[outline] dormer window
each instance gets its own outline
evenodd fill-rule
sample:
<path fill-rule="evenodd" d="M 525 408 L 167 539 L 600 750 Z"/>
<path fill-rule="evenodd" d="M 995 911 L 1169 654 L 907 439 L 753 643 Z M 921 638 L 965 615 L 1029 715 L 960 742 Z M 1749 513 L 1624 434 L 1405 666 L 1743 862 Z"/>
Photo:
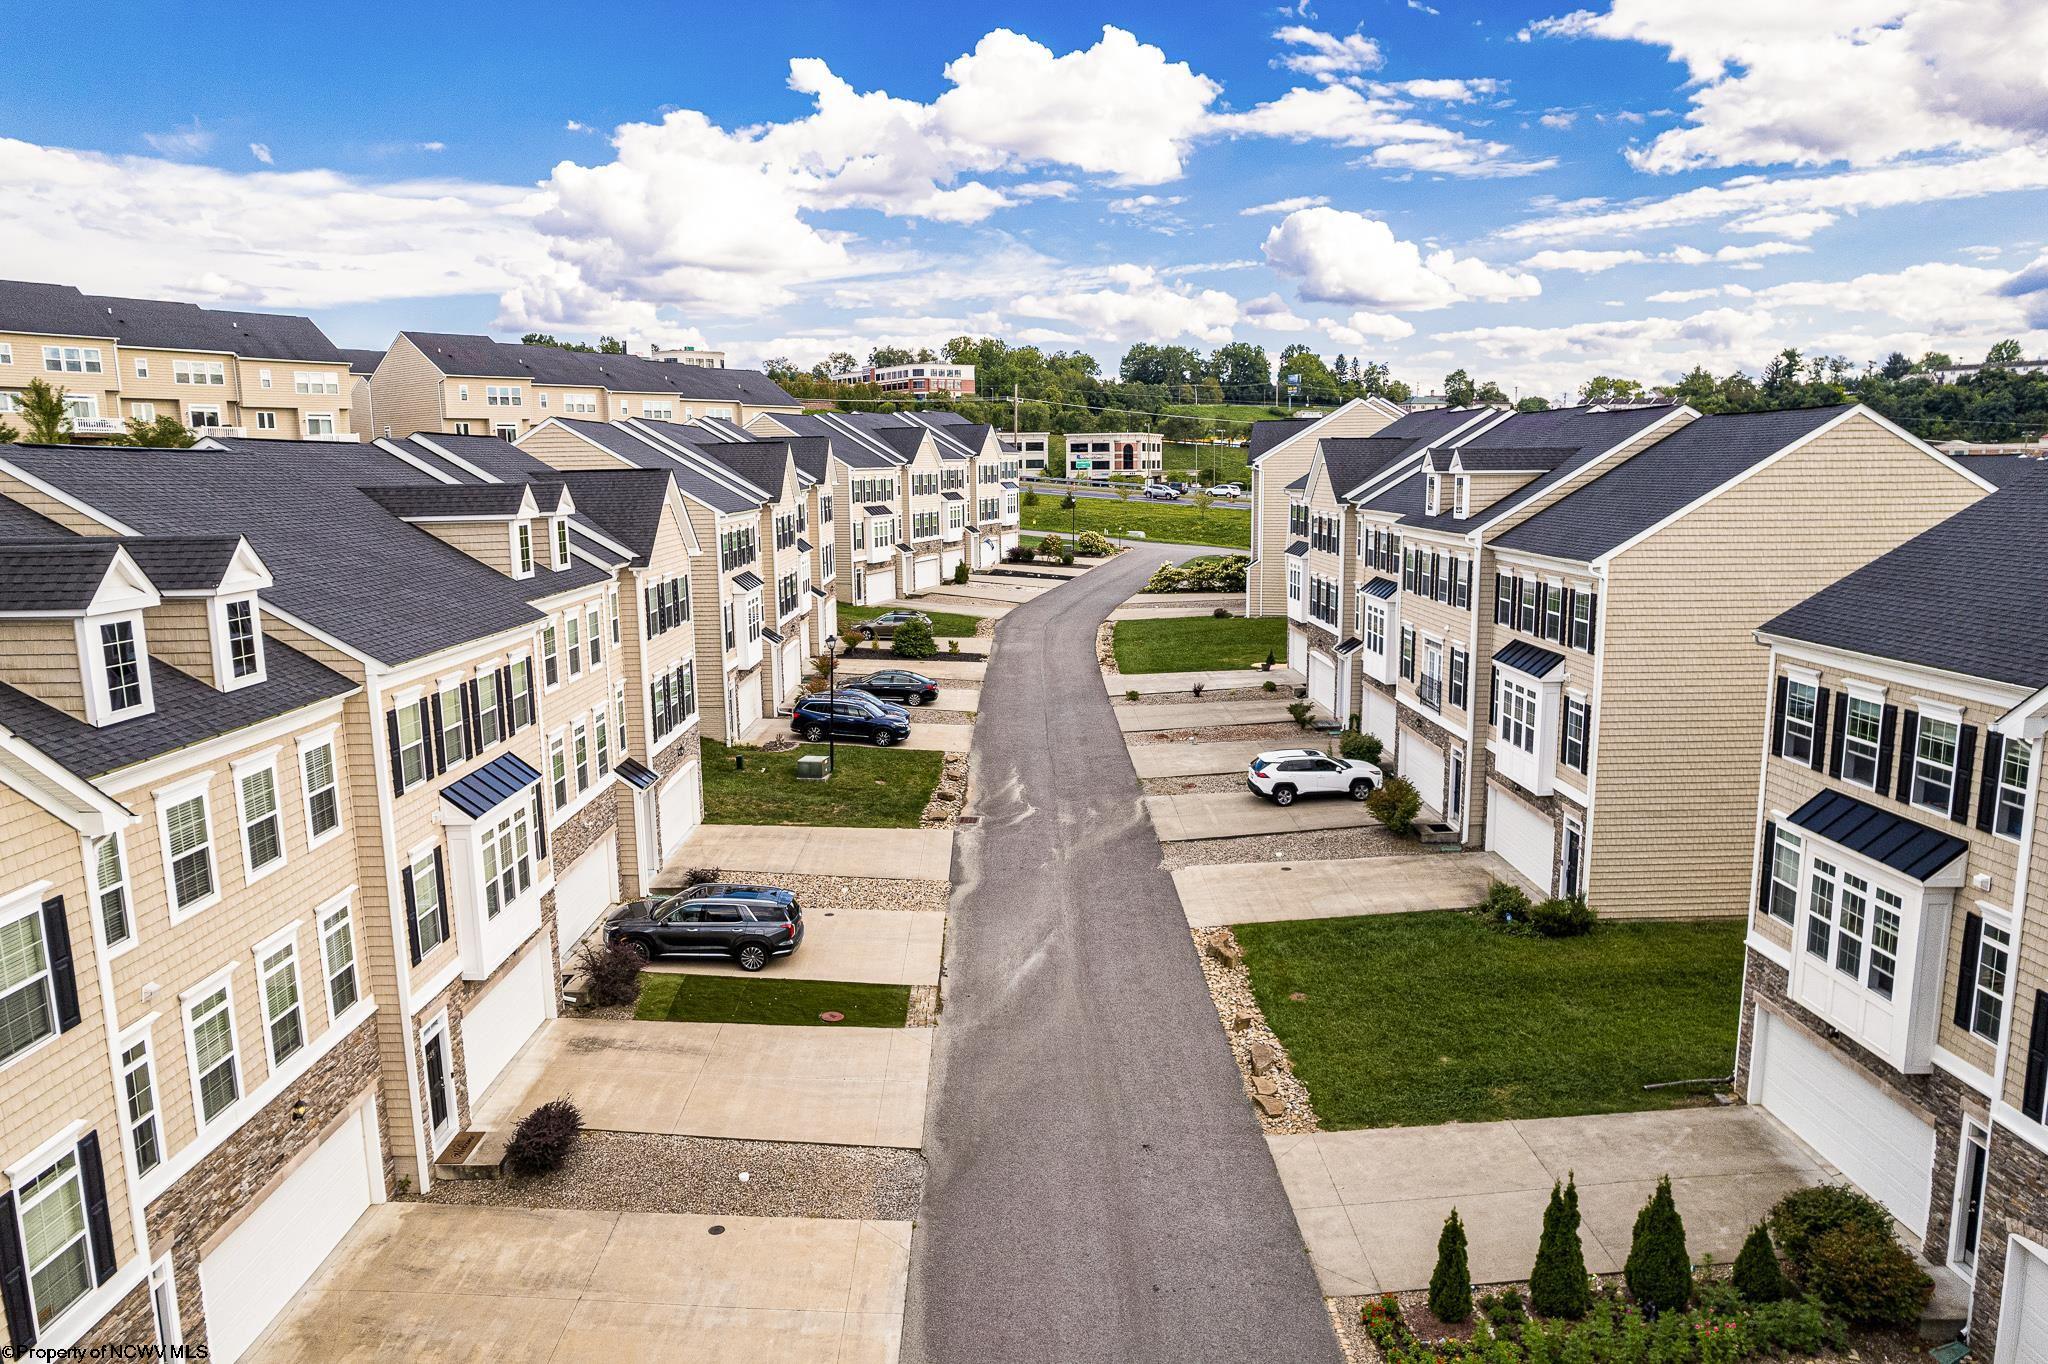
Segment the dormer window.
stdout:
<path fill-rule="evenodd" d="M 568 567 L 570 560 L 570 540 L 568 523 L 565 518 L 552 518 L 551 523 L 553 550 L 553 568 L 558 571 Z"/>
<path fill-rule="evenodd" d="M 110 724 L 152 711 L 152 693 L 141 617 L 138 613 L 81 622 L 81 632 L 85 662 L 87 719 L 97 725 Z"/>
<path fill-rule="evenodd" d="M 515 527 L 514 563 L 515 567 L 514 576 L 520 578 L 531 577 L 534 571 L 534 551 L 531 526 L 528 521 L 519 521 Z"/>
<path fill-rule="evenodd" d="M 1438 515 L 1440 508 L 1440 480 L 1438 475 L 1433 473 L 1428 476 L 1426 486 L 1426 514 L 1432 516 Z"/>
<path fill-rule="evenodd" d="M 220 689 L 225 691 L 260 682 L 264 679 L 264 657 L 258 605 L 254 595 L 221 600 L 214 608 L 214 668 Z"/>
<path fill-rule="evenodd" d="M 1462 474 L 1455 478 L 1454 489 L 1454 515 L 1461 520 L 1469 515 L 1469 479 Z"/>
<path fill-rule="evenodd" d="M 135 622 L 124 620 L 102 625 L 100 632 L 108 711 L 115 714 L 139 707 L 143 704 L 142 674 L 137 647 Z"/>

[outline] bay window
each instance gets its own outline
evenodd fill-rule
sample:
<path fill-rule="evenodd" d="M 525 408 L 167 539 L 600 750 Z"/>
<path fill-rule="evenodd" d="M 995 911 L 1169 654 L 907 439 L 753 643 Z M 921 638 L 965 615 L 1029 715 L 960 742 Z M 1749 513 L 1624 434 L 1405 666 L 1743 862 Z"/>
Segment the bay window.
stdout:
<path fill-rule="evenodd" d="M 1498 726 L 1502 738 L 1512 747 L 1526 754 L 1535 754 L 1540 700 L 1537 690 L 1504 676 L 1499 681 L 1500 692 Z"/>
<path fill-rule="evenodd" d="M 479 837 L 484 912 L 486 919 L 494 919 L 531 886 L 533 875 L 530 809 L 521 801 L 510 815 L 494 827 L 482 831 Z"/>

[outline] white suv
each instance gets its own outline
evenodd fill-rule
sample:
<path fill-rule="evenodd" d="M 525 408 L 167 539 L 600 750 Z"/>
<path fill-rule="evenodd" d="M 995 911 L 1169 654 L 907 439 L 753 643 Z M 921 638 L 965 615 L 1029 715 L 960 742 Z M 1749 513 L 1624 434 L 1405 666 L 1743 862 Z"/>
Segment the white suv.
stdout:
<path fill-rule="evenodd" d="M 1248 769 L 1247 784 L 1252 793 L 1270 799 L 1280 806 L 1290 806 L 1298 796 L 1317 794 L 1345 794 L 1362 801 L 1382 782 L 1383 774 L 1376 764 L 1334 757 L 1313 749 L 1285 749 L 1262 753 L 1253 760 Z"/>

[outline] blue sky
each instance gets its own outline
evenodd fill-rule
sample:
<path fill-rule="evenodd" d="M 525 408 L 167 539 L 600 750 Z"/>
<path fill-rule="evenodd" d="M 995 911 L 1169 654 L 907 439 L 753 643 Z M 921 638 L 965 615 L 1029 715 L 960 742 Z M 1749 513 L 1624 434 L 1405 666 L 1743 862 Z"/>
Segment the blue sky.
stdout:
<path fill-rule="evenodd" d="M 278 6 L 120 4 L 95 31 L 91 58 L 0 89 L 0 234 L 15 277 L 312 313 L 341 345 L 383 345 L 398 327 L 594 335 L 725 345 L 743 362 L 989 333 L 1116 358 L 1131 341 L 1251 341 L 1382 359 L 1420 389 L 1458 365 L 1522 392 L 1561 393 L 1599 371 L 1660 380 L 1696 364 L 1753 370 L 1783 344 L 1862 359 L 1937 348 L 1973 358 L 2003 335 L 2048 352 L 2048 16 L 2020 0 L 1725 0 L 1709 5 L 1596 0 L 1595 8 L 1375 0 L 1349 5 L 903 7 L 617 3 L 584 13 L 525 4 L 358 6 L 337 22 Z M 250 81 L 249 53 L 288 54 L 289 79 Z"/>

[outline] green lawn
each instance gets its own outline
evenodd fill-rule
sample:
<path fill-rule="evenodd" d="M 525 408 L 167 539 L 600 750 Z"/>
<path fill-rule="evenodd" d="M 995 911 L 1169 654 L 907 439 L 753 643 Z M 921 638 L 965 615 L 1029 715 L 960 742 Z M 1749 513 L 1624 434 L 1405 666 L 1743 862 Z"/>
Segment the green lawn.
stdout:
<path fill-rule="evenodd" d="M 1206 671 L 1252 668 L 1263 664 L 1269 652 L 1281 659 L 1285 657 L 1287 622 L 1284 617 L 1231 618 L 1193 617 L 1117 621 L 1114 632 L 1114 650 L 1119 670 L 1125 674 Z"/>
<path fill-rule="evenodd" d="M 1249 487 L 1249 467 L 1244 446 L 1218 446 L 1169 443 L 1164 446 L 1164 470 L 1171 476 L 1199 475 L 1198 481 L 1205 485 L 1236 481 Z"/>
<path fill-rule="evenodd" d="M 1176 403 L 1166 405 L 1161 411 L 1167 415 L 1182 415 L 1225 424 L 1219 430 L 1219 434 L 1241 437 L 1251 422 L 1285 417 L 1283 410 L 1257 404 L 1218 404 Z"/>
<path fill-rule="evenodd" d="M 1694 1089 L 1642 1090 L 1644 1083 L 1724 1076 L 1733 1068 L 1745 930 L 1740 921 L 1702 923 L 1603 923 L 1587 938 L 1555 940 L 1499 934 L 1465 913 L 1436 912 L 1238 926 L 1258 1002 L 1309 1090 L 1326 1129 L 1407 1126 L 1659 1109 L 1699 1102 Z"/>
<path fill-rule="evenodd" d="M 1064 538 L 1076 521 L 1078 532 L 1096 531 L 1113 536 L 1126 536 L 1135 531 L 1154 541 L 1245 549 L 1250 545 L 1250 511 L 1243 509 L 1213 508 L 1205 514 L 1188 505 L 1148 502 L 1135 495 L 1126 503 L 1113 498 L 1080 497 L 1073 512 L 1061 508 L 1059 495 L 1042 492 L 1038 504 L 1021 508 L 1023 530 L 1056 533 Z"/>
<path fill-rule="evenodd" d="M 940 611 L 928 611 L 918 606 L 919 611 L 931 618 L 933 634 L 938 637 L 969 637 L 975 634 L 978 618 L 970 615 Z M 857 638 L 859 624 L 897 608 L 881 606 L 857 606 L 840 602 L 837 613 L 843 637 Z M 888 641 L 883 639 L 882 644 L 886 649 Z"/>
<path fill-rule="evenodd" d="M 907 986 L 775 978 L 772 963 L 761 976 L 693 975 L 650 972 L 643 975 L 643 988 L 635 1013 L 640 1020 L 814 1026 L 825 1025 L 818 1015 L 830 1011 L 845 1015 L 837 1026 L 901 1028 L 905 1026 L 911 988 Z"/>
<path fill-rule="evenodd" d="M 894 748 L 878 749 L 855 739 L 836 743 L 837 775 L 826 781 L 799 780 L 795 775 L 796 759 L 806 753 L 825 753 L 823 744 L 806 744 L 796 749 L 772 753 L 754 749 L 731 749 L 707 739 L 702 742 L 704 818 L 708 824 L 805 825 L 878 828 L 915 828 L 943 770 L 943 754 Z M 732 754 L 745 754 L 745 770 L 734 769 Z"/>

